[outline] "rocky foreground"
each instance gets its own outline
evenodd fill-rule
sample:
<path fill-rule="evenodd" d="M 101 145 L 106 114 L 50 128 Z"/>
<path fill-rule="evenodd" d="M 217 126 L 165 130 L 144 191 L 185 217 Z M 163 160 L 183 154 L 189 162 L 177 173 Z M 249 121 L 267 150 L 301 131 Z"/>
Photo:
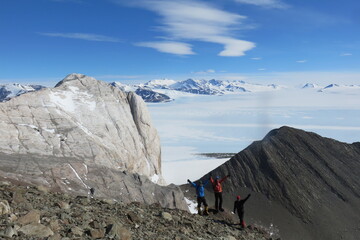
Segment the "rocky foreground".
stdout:
<path fill-rule="evenodd" d="M 106 199 L 94 199 L 82 196 L 74 196 L 57 192 L 49 192 L 45 187 L 23 186 L 17 186 L 7 182 L 0 182 L 0 239 L 41 239 L 56 240 L 79 239 L 179 239 L 226 239 L 230 240 L 241 239 L 254 240 L 271 239 L 264 230 L 254 227 L 250 227 L 242 230 L 239 225 L 233 223 L 230 215 L 223 213 L 215 215 L 205 216 L 194 215 L 184 210 L 161 208 L 159 204 L 146 205 L 136 202 L 125 204 Z"/>

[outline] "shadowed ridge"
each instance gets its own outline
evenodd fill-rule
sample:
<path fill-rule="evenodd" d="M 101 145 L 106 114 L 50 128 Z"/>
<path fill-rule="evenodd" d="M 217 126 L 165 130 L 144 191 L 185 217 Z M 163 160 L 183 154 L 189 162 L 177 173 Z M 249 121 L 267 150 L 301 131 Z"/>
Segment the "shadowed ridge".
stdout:
<path fill-rule="evenodd" d="M 60 86 L 67 82 L 73 81 L 77 81 L 75 80 L 81 81 L 81 79 L 85 78 L 94 79 L 83 74 L 74 73 L 70 73 L 72 74 L 69 74 L 62 80 L 55 85 L 55 88 Z M 96 81 L 95 78 L 94 81 Z"/>
<path fill-rule="evenodd" d="M 316 228 L 312 234 L 316 232 L 316 237 L 325 237 L 329 239 L 337 239 L 336 234 L 346 227 L 353 230 L 347 232 L 346 239 L 352 239 L 355 235 L 356 224 L 360 221 L 360 184 L 358 180 L 360 175 L 360 158 L 359 143 L 349 144 L 326 138 L 314 133 L 285 126 L 271 131 L 260 141 L 253 142 L 250 146 L 237 154 L 228 161 L 211 172 L 213 176 L 231 174 L 231 179 L 224 186 L 224 192 L 235 197 L 240 187 L 245 187 L 249 190 L 264 195 L 269 201 L 278 203 L 308 227 Z M 266 215 L 267 211 L 258 215 Z"/>

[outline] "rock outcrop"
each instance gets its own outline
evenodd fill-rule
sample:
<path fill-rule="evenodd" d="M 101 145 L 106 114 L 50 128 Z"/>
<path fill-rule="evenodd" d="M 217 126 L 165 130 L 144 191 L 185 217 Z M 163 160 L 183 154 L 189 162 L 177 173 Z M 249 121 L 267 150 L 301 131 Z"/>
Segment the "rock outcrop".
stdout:
<path fill-rule="evenodd" d="M 126 93 L 106 83 L 81 74 L 70 74 L 53 88 L 48 88 L 22 95 L 0 105 L 0 163 L 1 167 L 0 176 L 21 181 L 44 185 L 49 188 L 86 195 L 89 188 L 94 187 L 98 196 L 111 197 L 126 202 L 137 200 L 148 203 L 161 202 L 163 206 L 186 208 L 181 191 L 175 186 L 161 188 L 151 182 L 162 183 L 161 166 L 160 141 L 156 130 L 153 126 L 144 101 L 132 92 Z"/>
<path fill-rule="evenodd" d="M 156 130 L 151 124 L 150 117 L 143 101 L 133 93 L 126 94 L 104 82 L 98 81 L 93 78 L 78 74 L 71 74 L 59 83 L 52 89 L 46 89 L 17 97 L 8 102 L 0 104 L 0 130 L 2 138 L 0 140 L 0 152 L 7 154 L 31 154 L 44 156 L 74 158 L 84 160 L 84 164 L 96 164 L 115 169 L 124 170 L 151 177 L 155 174 L 161 175 L 160 143 Z"/>
<path fill-rule="evenodd" d="M 232 176 L 223 184 L 227 205 L 231 209 L 236 195 L 246 195 L 251 191 L 253 195 L 247 204 L 248 215 L 263 221 L 277 225 L 280 230 L 280 235 L 286 239 L 357 239 L 360 232 L 360 147 L 360 143 L 348 144 L 322 137 L 316 134 L 288 127 L 272 130 L 262 141 L 255 142 L 222 165 L 211 172 L 213 176 L 223 176 L 228 174 Z M 300 233 L 294 235 L 295 230 Z"/>
<path fill-rule="evenodd" d="M 56 240 L 67 239 L 120 239 L 124 240 L 139 239 L 173 239 L 177 240 L 186 239 L 224 239 L 231 240 L 235 239 L 260 240 L 266 240 L 271 239 L 268 233 L 262 229 L 256 228 L 241 229 L 226 218 L 218 218 L 214 215 L 208 216 L 193 215 L 188 212 L 177 209 L 162 208 L 159 204 L 146 205 L 136 202 L 127 204 L 116 202 L 110 199 L 102 199 L 68 195 L 56 192 L 44 192 L 35 187 L 18 186 L 6 184 L 4 187 L 0 181 L 0 202 L 8 202 L 11 208 L 10 212 L 0 215 L 0 239 L 43 239 Z M 26 223 L 21 219 L 27 218 Z M 17 199 L 20 195 L 21 201 Z"/>

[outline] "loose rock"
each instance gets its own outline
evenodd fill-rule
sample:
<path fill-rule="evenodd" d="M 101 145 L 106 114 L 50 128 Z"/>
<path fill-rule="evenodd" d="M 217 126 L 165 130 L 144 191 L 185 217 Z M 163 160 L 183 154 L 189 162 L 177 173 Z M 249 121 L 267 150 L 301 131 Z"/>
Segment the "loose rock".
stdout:
<path fill-rule="evenodd" d="M 20 232 L 21 232 L 27 236 L 32 237 L 43 238 L 51 236 L 54 234 L 52 230 L 46 226 L 43 225 L 38 223 L 32 223 L 34 224 L 29 224 L 20 228 L 19 231 Z"/>

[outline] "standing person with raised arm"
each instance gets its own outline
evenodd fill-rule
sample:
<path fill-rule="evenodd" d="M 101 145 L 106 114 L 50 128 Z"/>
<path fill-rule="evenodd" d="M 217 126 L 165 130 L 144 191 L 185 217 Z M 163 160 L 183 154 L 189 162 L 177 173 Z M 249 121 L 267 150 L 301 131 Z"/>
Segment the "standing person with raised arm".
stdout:
<path fill-rule="evenodd" d="M 233 211 L 235 214 L 237 210 L 237 212 L 239 217 L 240 223 L 243 228 L 247 227 L 246 226 L 244 219 L 244 205 L 247 200 L 248 200 L 251 195 L 252 194 L 248 194 L 248 195 L 245 199 L 241 199 L 241 197 L 239 196 L 237 196 L 237 200 L 234 203 L 234 211 Z"/>
<path fill-rule="evenodd" d="M 205 198 L 205 191 L 204 187 L 208 184 L 209 180 L 205 181 L 205 183 L 204 183 L 200 180 L 197 184 L 193 182 L 192 182 L 188 179 L 187 178 L 188 183 L 189 183 L 194 187 L 196 188 L 197 200 L 198 205 L 197 206 L 198 214 L 201 215 L 201 204 L 205 205 L 204 206 L 204 215 L 208 215 L 209 214 L 208 209 L 208 205 Z"/>
<path fill-rule="evenodd" d="M 229 175 L 226 176 L 220 179 L 220 178 L 218 175 L 215 179 L 215 181 L 210 175 L 210 180 L 212 184 L 215 196 L 215 209 L 218 213 L 219 209 L 220 211 L 224 211 L 223 207 L 222 209 L 222 204 L 223 200 L 222 193 L 223 189 L 222 188 L 222 182 L 226 180 L 226 179 L 231 176 Z"/>

